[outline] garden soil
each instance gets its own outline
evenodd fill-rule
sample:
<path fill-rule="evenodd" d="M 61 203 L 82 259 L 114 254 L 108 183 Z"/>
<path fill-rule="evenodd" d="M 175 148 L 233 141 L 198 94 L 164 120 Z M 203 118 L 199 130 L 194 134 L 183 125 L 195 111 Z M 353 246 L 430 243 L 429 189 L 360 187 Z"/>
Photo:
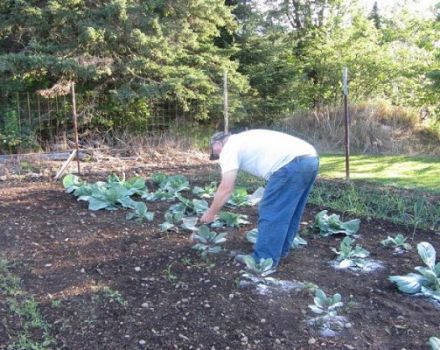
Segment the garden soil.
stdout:
<path fill-rule="evenodd" d="M 308 229 L 318 211 L 326 208 L 307 207 L 302 227 L 308 246 L 294 251 L 283 261 L 274 277 L 284 280 L 302 282 L 308 286 L 317 285 L 328 294 L 341 293 L 344 306 L 340 312 L 347 320 L 344 328 L 336 337 L 325 337 L 306 323 L 313 315 L 308 305 L 313 304 L 313 292 L 311 288 L 299 290 L 276 290 L 262 295 L 253 286 L 240 287 L 239 279 L 242 266 L 234 261 L 233 252 L 251 252 L 252 246 L 245 239 L 245 232 L 256 226 L 258 210 L 254 207 L 235 210 L 249 216 L 250 224 L 237 229 L 226 229 L 228 236 L 224 251 L 204 259 L 192 248 L 193 242 L 189 232 L 160 232 L 159 226 L 170 203 L 148 203 L 149 210 L 155 211 L 155 222 L 139 224 L 125 220 L 125 210 L 92 212 L 87 210 L 87 203 L 78 201 L 58 184 L 39 180 L 35 181 L 0 182 L 0 256 L 13 264 L 10 270 L 22 280 L 22 288 L 39 302 L 41 314 L 50 326 L 50 334 L 56 339 L 56 349 L 327 349 L 429 349 L 427 342 L 431 336 L 440 337 L 440 307 L 426 298 L 402 295 L 388 279 L 389 275 L 413 273 L 415 266 L 423 265 L 415 249 L 402 255 L 393 255 L 391 251 L 380 246 L 379 241 L 398 232 L 411 237 L 411 229 L 386 222 L 363 219 L 357 242 L 372 253 L 372 258 L 382 262 L 384 268 L 368 273 L 334 269 L 330 263 L 336 256 L 330 249 L 339 247 L 342 236 L 323 238 Z M 8 310 L 5 297 L 0 294 L 0 349 L 6 349 L 18 332 L 15 320 Z M 419 241 L 428 241 L 440 252 L 439 234 L 418 230 L 412 242 L 414 248 Z"/>

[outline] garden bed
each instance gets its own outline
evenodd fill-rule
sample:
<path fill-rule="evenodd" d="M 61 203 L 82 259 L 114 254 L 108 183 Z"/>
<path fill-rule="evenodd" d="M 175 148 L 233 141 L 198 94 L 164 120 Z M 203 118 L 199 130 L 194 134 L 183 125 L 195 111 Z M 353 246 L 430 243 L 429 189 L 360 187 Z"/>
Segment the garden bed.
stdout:
<path fill-rule="evenodd" d="M 234 261 L 233 252 L 250 252 L 252 247 L 245 239 L 245 232 L 255 227 L 257 212 L 255 206 L 234 210 L 248 215 L 251 224 L 239 228 L 215 229 L 219 232 L 229 232 L 224 252 L 203 258 L 193 249 L 190 233 L 161 232 L 159 226 L 170 203 L 164 202 L 147 203 L 148 209 L 155 212 L 155 221 L 141 224 L 125 220 L 126 210 L 92 212 L 87 209 L 87 204 L 66 193 L 60 184 L 37 182 L 4 182 L 0 184 L 0 250 L 2 258 L 13 263 L 9 271 L 22 279 L 22 289 L 38 301 L 41 314 L 50 327 L 50 333 L 56 343 L 46 348 L 75 349 L 315 349 L 322 348 L 348 349 L 429 349 L 428 338 L 440 335 L 440 306 L 429 299 L 401 294 L 387 278 L 391 275 L 407 274 L 422 264 L 415 248 L 419 241 L 428 241 L 440 252 L 439 236 L 433 232 L 419 230 L 416 234 L 412 251 L 394 256 L 391 250 L 383 248 L 379 242 L 388 236 L 400 233 L 411 236 L 411 230 L 382 221 L 362 221 L 357 242 L 370 251 L 373 259 L 381 262 L 385 268 L 368 273 L 336 269 L 329 263 L 336 257 L 331 248 L 339 246 L 343 236 L 320 237 L 317 233 L 302 234 L 309 244 L 294 251 L 284 260 L 275 276 L 279 279 L 317 285 L 328 294 L 341 293 L 344 306 L 340 313 L 347 318 L 346 328 L 336 337 L 325 337 L 306 323 L 313 315 L 308 307 L 313 301 L 312 289 L 275 289 L 268 293 L 261 293 L 251 286 L 240 288 L 239 277 L 243 266 Z M 0 330 L 0 349 L 13 343 L 20 332 L 18 318 L 12 314 L 5 296 L 0 296 L 0 315 L 3 321 Z M 305 228 L 322 208 L 308 206 L 304 218 Z M 29 330 L 29 337 L 36 339 L 41 336 L 37 330 Z"/>

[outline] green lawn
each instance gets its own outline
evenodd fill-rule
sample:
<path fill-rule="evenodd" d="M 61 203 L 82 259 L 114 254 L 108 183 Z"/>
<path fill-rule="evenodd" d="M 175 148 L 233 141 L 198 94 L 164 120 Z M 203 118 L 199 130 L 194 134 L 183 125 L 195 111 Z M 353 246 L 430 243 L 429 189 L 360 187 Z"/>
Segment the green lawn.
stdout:
<path fill-rule="evenodd" d="M 383 156 L 361 155 L 352 155 L 350 158 L 350 179 L 355 180 L 361 180 L 404 188 L 426 190 L 436 192 L 440 192 L 440 158 L 429 157 L 425 156 Z M 345 155 L 320 155 L 320 177 L 331 179 L 345 179 Z"/>

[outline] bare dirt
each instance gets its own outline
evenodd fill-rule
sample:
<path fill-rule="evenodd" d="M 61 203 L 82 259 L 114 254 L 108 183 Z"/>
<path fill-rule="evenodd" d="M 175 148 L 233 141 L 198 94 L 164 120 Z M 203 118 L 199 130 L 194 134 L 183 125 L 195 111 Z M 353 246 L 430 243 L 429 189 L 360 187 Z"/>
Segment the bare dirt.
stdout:
<path fill-rule="evenodd" d="M 321 238 L 316 232 L 305 235 L 308 245 L 291 253 L 282 263 L 275 277 L 286 280 L 316 284 L 328 294 L 340 293 L 345 304 L 341 314 L 347 318 L 347 327 L 337 337 L 322 337 L 316 329 L 307 325 L 306 320 L 313 316 L 307 305 L 313 304 L 313 293 L 309 289 L 275 292 L 269 295 L 261 295 L 253 288 L 242 288 L 237 285 L 242 267 L 232 259 L 231 251 L 250 252 L 252 247 L 244 238 L 246 231 L 254 227 L 257 219 L 257 208 L 238 209 L 249 216 L 251 224 L 239 229 L 229 229 L 224 252 L 204 260 L 191 248 L 193 244 L 189 233 L 162 233 L 158 228 L 170 203 L 153 203 L 146 205 L 157 214 L 154 222 L 141 224 L 125 221 L 125 210 L 90 212 L 84 203 L 65 193 L 60 184 L 40 180 L 36 181 L 0 181 L 0 256 L 14 263 L 13 272 L 22 279 L 24 290 L 34 296 L 39 303 L 42 315 L 51 326 L 50 332 L 56 341 L 58 349 L 352 349 L 429 349 L 427 342 L 431 336 L 440 336 L 440 307 L 427 299 L 400 294 L 392 283 L 387 280 L 389 275 L 413 272 L 414 267 L 422 264 L 415 249 L 402 255 L 396 255 L 380 246 L 379 241 L 397 233 L 411 234 L 407 228 L 380 221 L 363 221 L 357 242 L 372 253 L 372 258 L 381 261 L 385 268 L 367 274 L 334 269 L 329 262 L 336 257 L 330 248 L 339 246 L 342 237 Z M 14 320 L 8 311 L 4 298 L 0 296 L 0 316 L 3 325 L 0 329 L 0 348 L 4 349 L 15 340 Z M 440 252 L 439 236 L 432 232 L 418 231 L 412 244 L 427 240 Z M 323 208 L 307 206 L 303 228 L 312 222 L 314 215 Z M 138 174 L 148 177 L 149 173 L 139 170 Z M 208 172 L 201 166 L 201 173 Z"/>

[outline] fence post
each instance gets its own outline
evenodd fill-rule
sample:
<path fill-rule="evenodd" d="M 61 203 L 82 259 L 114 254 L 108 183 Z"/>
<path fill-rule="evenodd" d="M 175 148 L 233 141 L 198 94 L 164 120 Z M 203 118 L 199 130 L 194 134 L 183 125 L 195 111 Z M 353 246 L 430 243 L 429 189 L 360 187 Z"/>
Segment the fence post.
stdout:
<path fill-rule="evenodd" d="M 30 131 L 32 128 L 32 118 L 31 111 L 30 100 L 30 96 L 28 92 L 27 95 L 27 100 L 28 110 L 29 126 Z"/>
<path fill-rule="evenodd" d="M 229 131 L 229 123 L 228 104 L 228 89 L 227 76 L 227 72 L 225 69 L 224 74 L 224 131 L 227 132 Z"/>
<path fill-rule="evenodd" d="M 71 83 L 72 101 L 72 110 L 73 118 L 74 132 L 76 151 L 76 156 L 77 164 L 78 174 L 80 174 L 80 168 L 79 147 L 78 135 L 77 120 L 76 104 L 75 89 L 75 83 L 73 82 Z"/>
<path fill-rule="evenodd" d="M 343 93 L 344 109 L 345 131 L 345 160 L 346 176 L 346 180 L 349 181 L 350 179 L 350 171 L 349 164 L 350 150 L 349 127 L 348 101 L 348 72 L 347 67 L 343 67 Z"/>
<path fill-rule="evenodd" d="M 20 103 L 19 94 L 17 91 L 16 96 L 17 111 L 18 125 L 19 133 L 19 137 L 21 137 L 21 122 L 20 107 Z"/>

